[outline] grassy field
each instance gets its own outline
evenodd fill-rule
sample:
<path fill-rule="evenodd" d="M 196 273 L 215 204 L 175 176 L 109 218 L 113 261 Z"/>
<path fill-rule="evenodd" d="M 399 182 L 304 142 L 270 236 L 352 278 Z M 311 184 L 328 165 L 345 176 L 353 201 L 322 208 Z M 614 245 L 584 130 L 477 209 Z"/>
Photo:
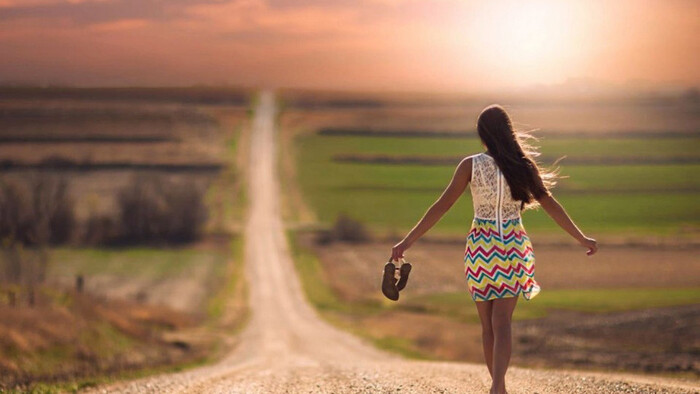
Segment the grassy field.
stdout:
<path fill-rule="evenodd" d="M 58 248 L 52 252 L 52 262 L 47 277 L 53 282 L 65 287 L 70 287 L 79 273 L 84 277 L 86 290 L 92 293 L 103 295 L 113 299 L 126 299 L 160 305 L 183 312 L 203 317 L 207 300 L 223 285 L 222 278 L 226 277 L 227 263 L 231 253 L 224 245 L 198 249 L 185 248 L 173 249 L 147 248 L 108 249 Z"/>
<path fill-rule="evenodd" d="M 87 276 L 99 274 L 109 274 L 130 277 L 134 279 L 141 278 L 155 279 L 181 275 L 185 274 L 197 264 L 211 265 L 219 269 L 218 266 L 225 265 L 227 251 L 214 249 L 209 250 L 142 248 L 135 248 L 122 249 L 57 248 L 52 251 L 54 261 L 50 276 L 57 276 L 74 273 L 81 273 Z"/>
<path fill-rule="evenodd" d="M 369 154 L 425 156 L 466 156 L 483 150 L 476 139 L 333 136 L 306 134 L 297 138 L 299 181 L 306 197 L 322 221 L 330 222 L 342 211 L 378 229 L 401 231 L 409 229 L 441 192 L 452 176 L 454 166 L 401 165 L 340 162 L 333 160 L 336 155 Z M 694 202 L 700 197 L 700 178 L 695 175 L 700 169 L 700 164 L 618 165 L 568 165 L 566 157 L 559 165 L 562 178 L 554 192 L 577 222 L 591 233 L 684 234 L 689 228 L 696 232 L 700 219 L 700 210 Z M 570 160 L 611 157 L 680 159 L 700 160 L 700 139 L 683 137 L 655 139 L 628 137 L 595 139 L 555 138 L 541 140 L 542 152 L 550 157 L 566 156 Z M 467 193 L 435 228 L 434 232 L 460 234 L 466 231 L 471 216 L 470 197 Z M 525 212 L 524 219 L 529 230 L 546 233 L 556 231 L 555 225 L 541 212 Z"/>
<path fill-rule="evenodd" d="M 559 310 L 594 313 L 606 313 L 692 304 L 700 303 L 700 288 L 638 288 L 616 289 L 572 289 L 550 290 L 544 292 L 531 302 L 521 300 L 513 316 L 514 320 L 532 319 L 546 317 L 550 312 Z M 433 294 L 414 298 L 400 307 L 412 310 L 423 310 L 472 323 L 479 323 L 479 319 L 475 308 L 465 307 L 472 302 L 468 292 L 451 293 Z"/>
<path fill-rule="evenodd" d="M 689 137 L 657 138 L 639 138 L 631 137 L 594 139 L 552 135 L 543 137 L 537 142 L 541 147 L 541 152 L 547 156 L 588 157 L 691 157 L 698 159 L 699 155 L 697 151 L 698 139 Z M 328 154 L 357 152 L 366 153 L 380 153 L 433 156 L 431 155 L 458 156 L 479 152 L 483 149 L 480 142 L 476 136 L 469 138 L 437 138 L 405 137 L 398 135 L 394 137 L 331 136 L 308 141 L 307 144 L 322 144 Z"/>

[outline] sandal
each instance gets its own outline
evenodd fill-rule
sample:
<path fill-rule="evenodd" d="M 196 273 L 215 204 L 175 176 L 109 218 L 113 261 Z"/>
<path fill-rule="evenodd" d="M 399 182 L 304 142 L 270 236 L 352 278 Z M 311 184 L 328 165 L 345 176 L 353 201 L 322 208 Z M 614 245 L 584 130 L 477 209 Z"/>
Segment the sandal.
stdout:
<path fill-rule="evenodd" d="M 396 271 L 396 266 L 391 262 L 387 262 L 384 267 L 384 270 L 382 282 L 382 293 L 389 299 L 396 302 L 399 298 L 399 292 L 396 283 L 395 275 Z"/>
<path fill-rule="evenodd" d="M 411 264 L 402 259 L 402 264 L 399 269 L 400 273 L 400 278 L 396 285 L 398 290 L 400 291 L 404 289 L 406 287 L 412 267 Z"/>

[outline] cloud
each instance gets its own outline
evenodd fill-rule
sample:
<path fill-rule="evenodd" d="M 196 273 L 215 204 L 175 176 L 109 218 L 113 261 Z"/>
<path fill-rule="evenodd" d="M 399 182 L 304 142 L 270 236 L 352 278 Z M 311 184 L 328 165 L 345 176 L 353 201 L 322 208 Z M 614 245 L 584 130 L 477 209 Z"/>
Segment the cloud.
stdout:
<path fill-rule="evenodd" d="M 254 0 L 50 0 L 0 0 L 0 21 L 23 19 L 48 19 L 67 20 L 79 25 L 86 25 L 123 20 L 142 20 L 165 21 L 186 17 L 193 14 L 191 10 L 195 10 L 194 14 L 206 12 L 207 8 L 211 10 L 220 10 L 233 18 L 231 11 L 242 11 L 244 15 L 251 15 L 251 11 L 264 11 L 269 13 L 294 14 L 301 10 L 301 18 L 309 14 L 326 12 L 331 15 L 340 10 L 368 15 L 375 14 L 380 18 L 381 10 L 401 8 L 409 9 L 418 4 L 440 7 L 427 0 Z M 443 0 L 442 4 L 455 0 Z"/>
<path fill-rule="evenodd" d="M 149 21 L 142 19 L 122 19 L 120 20 L 112 21 L 91 25 L 90 28 L 94 31 L 101 31 L 105 32 L 116 31 L 121 31 L 128 30 L 145 27 L 149 24 Z"/>
<path fill-rule="evenodd" d="M 0 9 L 0 21 L 19 19 L 51 19 L 68 20 L 78 25 L 87 25 L 124 20 L 151 20 L 160 21 L 169 20 L 185 15 L 187 8 L 193 5 L 223 3 L 223 0 L 170 0 L 166 1 L 152 0 L 71 0 L 60 2 L 32 1 L 28 3 L 24 1 L 20 2 L 5 1 Z"/>
<path fill-rule="evenodd" d="M 343 34 L 352 34 L 358 30 L 358 11 L 350 8 L 330 8 L 315 6 L 302 6 L 295 8 L 274 8 L 264 1 L 260 0 L 240 0 L 223 4 L 202 4 L 192 7 L 188 11 L 188 15 L 219 31 L 222 37 L 236 37 L 255 38 L 256 33 L 262 37 L 269 37 L 310 38 L 314 36 L 337 36 Z"/>

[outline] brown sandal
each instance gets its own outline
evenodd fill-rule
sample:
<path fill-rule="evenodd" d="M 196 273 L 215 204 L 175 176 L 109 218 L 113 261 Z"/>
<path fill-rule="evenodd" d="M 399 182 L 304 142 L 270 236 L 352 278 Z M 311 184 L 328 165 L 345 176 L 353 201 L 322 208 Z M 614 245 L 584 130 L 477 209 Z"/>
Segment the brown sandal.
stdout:
<path fill-rule="evenodd" d="M 411 264 L 402 259 L 401 258 L 402 263 L 399 270 L 400 274 L 400 278 L 397 283 L 396 285 L 398 290 L 400 291 L 404 289 L 406 287 L 412 267 Z"/>
<path fill-rule="evenodd" d="M 399 298 L 399 291 L 397 287 L 395 276 L 396 270 L 396 266 L 391 262 L 387 262 L 384 267 L 384 271 L 382 281 L 382 293 L 389 299 L 396 302 Z"/>

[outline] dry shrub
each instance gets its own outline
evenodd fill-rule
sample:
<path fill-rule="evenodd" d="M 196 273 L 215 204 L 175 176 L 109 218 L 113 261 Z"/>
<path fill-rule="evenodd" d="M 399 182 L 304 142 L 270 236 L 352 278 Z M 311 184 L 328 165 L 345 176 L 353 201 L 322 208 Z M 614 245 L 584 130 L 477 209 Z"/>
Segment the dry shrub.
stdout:
<path fill-rule="evenodd" d="M 2 243 L 0 247 L 0 285 L 6 289 L 9 304 L 16 305 L 26 299 L 27 304 L 34 306 L 36 302 L 36 289 L 45 279 L 49 261 L 47 245 L 67 242 L 71 237 L 75 227 L 74 204 L 68 192 L 68 184 L 66 180 L 41 174 L 32 174 L 20 181 L 10 181 L 6 179 L 0 179 L 0 239 Z"/>
<path fill-rule="evenodd" d="M 119 192 L 117 199 L 119 210 L 121 229 L 121 241 L 125 243 L 180 243 L 191 242 L 199 237 L 207 215 L 204 199 L 204 190 L 191 182 L 178 182 L 169 180 L 162 176 L 136 176 L 131 184 Z"/>
<path fill-rule="evenodd" d="M 369 232 L 363 223 L 344 214 L 340 214 L 336 220 L 333 229 L 335 239 L 342 241 L 353 242 L 364 242 L 370 240 Z"/>
<path fill-rule="evenodd" d="M 21 244 L 8 242 L 6 241 L 2 246 L 2 254 L 0 257 L 0 289 L 3 289 L 8 298 L 7 303 L 14 306 L 26 300 L 26 304 L 33 307 L 37 302 L 36 290 L 45 280 L 49 262 L 49 254 L 47 249 L 42 247 L 30 249 L 24 248 Z"/>
<path fill-rule="evenodd" d="M 320 244 L 328 244 L 334 241 L 351 242 L 356 243 L 365 242 L 371 239 L 370 234 L 366 226 L 361 222 L 348 216 L 347 214 L 341 213 L 337 217 L 333 227 L 329 230 L 323 230 L 318 233 L 315 241 Z"/>
<path fill-rule="evenodd" d="M 75 228 L 74 202 L 69 193 L 68 182 L 65 178 L 39 174 L 31 174 L 21 181 L 4 179 L 0 179 L 0 239 L 7 239 L 13 242 L 19 242 L 26 245 L 39 245 L 63 243 L 71 239 Z"/>
<path fill-rule="evenodd" d="M 106 245 L 115 243 L 119 239 L 120 235 L 119 224 L 117 220 L 111 216 L 103 214 L 95 213 L 89 216 L 83 226 L 83 230 L 81 240 L 82 244 L 95 246 L 98 245 Z"/>

